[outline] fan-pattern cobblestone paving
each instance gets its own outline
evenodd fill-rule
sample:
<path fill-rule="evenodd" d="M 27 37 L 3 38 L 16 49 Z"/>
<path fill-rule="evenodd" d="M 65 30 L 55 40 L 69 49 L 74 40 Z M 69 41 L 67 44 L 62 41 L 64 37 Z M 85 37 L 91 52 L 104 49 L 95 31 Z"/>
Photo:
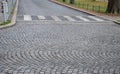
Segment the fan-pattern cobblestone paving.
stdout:
<path fill-rule="evenodd" d="M 67 22 L 69 23 L 45 22 L 41 22 L 37 21 L 32 23 L 28 22 L 17 22 L 17 25 L 13 27 L 5 29 L 1 29 L 0 32 L 0 73 L 3 74 L 119 74 L 120 72 L 120 27 L 115 24 L 111 22 L 105 23 L 91 23 L 93 24 L 87 23 L 74 23 Z"/>

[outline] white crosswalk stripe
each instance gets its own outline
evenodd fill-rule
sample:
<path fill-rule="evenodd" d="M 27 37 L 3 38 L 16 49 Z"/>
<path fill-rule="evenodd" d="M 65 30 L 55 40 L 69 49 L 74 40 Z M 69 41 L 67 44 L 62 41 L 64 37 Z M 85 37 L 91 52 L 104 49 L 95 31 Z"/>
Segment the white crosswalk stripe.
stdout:
<path fill-rule="evenodd" d="M 84 21 L 91 21 L 81 16 L 75 16 L 78 18 Z"/>
<path fill-rule="evenodd" d="M 37 16 L 39 20 L 44 20 L 47 19 L 43 16 Z"/>
<path fill-rule="evenodd" d="M 65 18 L 69 20 L 70 21 L 77 21 L 69 16 L 62 16 Z"/>
<path fill-rule="evenodd" d="M 21 16 L 23 17 L 20 16 L 19 15 L 17 19 L 20 20 L 28 21 L 37 20 L 47 20 L 60 21 L 71 21 L 76 22 L 79 21 L 77 22 L 82 21 L 89 22 L 96 21 L 101 22 L 106 20 L 104 19 L 102 19 L 98 17 L 92 16 L 44 16 L 40 15 L 36 16 L 27 15 Z"/>
<path fill-rule="evenodd" d="M 31 21 L 32 19 L 30 15 L 24 15 L 24 20 L 27 21 Z"/>
<path fill-rule="evenodd" d="M 89 16 L 87 17 L 95 20 L 98 21 L 105 21 L 99 18 L 97 18 L 93 16 Z"/>
<path fill-rule="evenodd" d="M 50 16 L 56 21 L 63 21 L 61 19 L 56 16 Z"/>

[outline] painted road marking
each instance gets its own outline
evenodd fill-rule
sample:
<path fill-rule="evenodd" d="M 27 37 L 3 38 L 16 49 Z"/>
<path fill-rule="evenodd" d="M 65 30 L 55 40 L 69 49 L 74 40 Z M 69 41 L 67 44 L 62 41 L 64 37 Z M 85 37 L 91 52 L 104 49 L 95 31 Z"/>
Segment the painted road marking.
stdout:
<path fill-rule="evenodd" d="M 65 18 L 70 21 L 77 21 L 69 16 L 62 16 Z"/>
<path fill-rule="evenodd" d="M 84 21 L 91 21 L 81 16 L 75 16 L 78 18 Z"/>
<path fill-rule="evenodd" d="M 95 20 L 98 21 L 105 21 L 99 18 L 97 18 L 93 16 L 89 16 L 87 17 Z"/>
<path fill-rule="evenodd" d="M 17 19 L 20 20 L 28 21 L 37 20 L 47 20 L 60 21 L 86 21 L 84 22 L 96 21 L 100 22 L 105 21 L 105 20 L 98 17 L 92 16 L 53 16 L 55 15 L 51 16 L 44 16 L 40 15 L 36 16 L 28 15 L 24 15 L 22 16 L 18 16 Z"/>
<path fill-rule="evenodd" d="M 46 19 L 45 16 L 39 16 L 41 15 L 38 16 L 39 20 L 45 20 Z"/>
<path fill-rule="evenodd" d="M 56 21 L 63 21 L 61 19 L 56 16 L 50 16 Z"/>
<path fill-rule="evenodd" d="M 24 15 L 24 20 L 27 21 L 31 21 L 32 19 L 30 15 Z"/>

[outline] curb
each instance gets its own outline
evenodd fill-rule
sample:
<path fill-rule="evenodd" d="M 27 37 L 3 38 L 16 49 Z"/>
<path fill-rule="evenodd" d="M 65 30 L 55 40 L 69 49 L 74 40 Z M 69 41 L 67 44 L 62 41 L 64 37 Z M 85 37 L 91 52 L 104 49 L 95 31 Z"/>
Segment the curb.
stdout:
<path fill-rule="evenodd" d="M 16 3 L 13 16 L 12 15 L 11 23 L 6 25 L 0 26 L 0 29 L 8 28 L 14 26 L 16 23 L 16 19 L 18 8 L 18 6 L 19 0 L 16 0 Z"/>
<path fill-rule="evenodd" d="M 97 13 L 83 9 L 80 9 L 66 4 L 59 2 L 55 0 L 48 0 L 50 1 L 57 4 L 70 8 L 75 10 L 78 11 L 88 14 L 93 16 L 97 16 L 102 18 L 105 19 L 109 20 L 114 22 L 115 20 L 109 18 L 109 16 L 102 14 Z"/>
<path fill-rule="evenodd" d="M 120 25 L 120 22 L 116 21 L 112 21 L 115 23 L 119 25 Z"/>

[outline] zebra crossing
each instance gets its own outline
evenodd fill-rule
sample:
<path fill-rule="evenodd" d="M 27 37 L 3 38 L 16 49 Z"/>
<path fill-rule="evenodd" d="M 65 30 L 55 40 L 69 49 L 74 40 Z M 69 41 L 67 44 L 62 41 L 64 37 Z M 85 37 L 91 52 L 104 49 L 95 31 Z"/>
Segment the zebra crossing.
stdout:
<path fill-rule="evenodd" d="M 17 21 L 31 21 L 35 20 L 44 21 L 74 21 L 72 22 L 78 21 L 82 21 L 89 22 L 93 21 L 102 22 L 107 20 L 105 19 L 104 19 L 94 16 L 90 15 L 92 16 L 44 16 L 40 15 L 36 16 L 28 15 L 23 15 L 21 16 L 17 16 Z"/>

